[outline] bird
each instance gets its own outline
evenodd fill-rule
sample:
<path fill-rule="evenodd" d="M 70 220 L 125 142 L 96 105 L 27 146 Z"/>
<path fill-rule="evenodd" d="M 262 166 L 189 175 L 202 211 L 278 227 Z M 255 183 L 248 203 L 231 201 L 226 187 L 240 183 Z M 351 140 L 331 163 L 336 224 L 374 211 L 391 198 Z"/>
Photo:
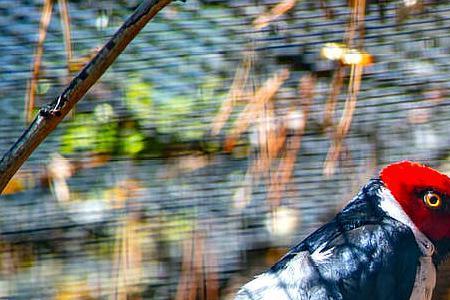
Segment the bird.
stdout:
<path fill-rule="evenodd" d="M 421 163 L 408 161 L 401 161 L 389 165 L 382 169 L 377 178 L 371 179 L 347 205 L 330 221 L 315 231 L 294 247 L 269 269 L 241 287 L 234 300 L 318 300 L 327 299 L 338 300 L 359 299 L 431 300 L 436 281 L 437 266 L 445 260 L 450 250 L 450 177 Z"/>

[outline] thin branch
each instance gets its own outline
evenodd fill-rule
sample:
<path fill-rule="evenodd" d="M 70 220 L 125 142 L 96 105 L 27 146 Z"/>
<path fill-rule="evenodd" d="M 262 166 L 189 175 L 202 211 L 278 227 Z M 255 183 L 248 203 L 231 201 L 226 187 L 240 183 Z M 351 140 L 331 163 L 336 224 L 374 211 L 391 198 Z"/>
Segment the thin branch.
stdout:
<path fill-rule="evenodd" d="M 59 0 L 58 2 L 59 6 L 61 23 L 61 27 L 63 28 L 64 41 L 65 49 L 66 53 L 67 65 L 69 65 L 72 59 L 72 44 L 71 39 L 70 20 L 69 13 L 67 5 L 67 0 Z"/>
<path fill-rule="evenodd" d="M 272 209 L 280 205 L 282 196 L 292 176 L 294 170 L 295 164 L 301 145 L 302 138 L 306 127 L 309 111 L 314 99 L 316 80 L 316 78 L 310 75 L 305 75 L 301 77 L 299 85 L 299 93 L 301 98 L 292 108 L 292 113 L 288 122 L 296 123 L 294 126 L 285 124 L 292 130 L 293 128 L 293 135 L 287 138 L 284 155 L 281 158 L 277 169 L 271 177 L 270 180 L 270 185 L 268 193 L 268 197 Z"/>
<path fill-rule="evenodd" d="M 351 67 L 347 96 L 341 119 L 333 135 L 332 143 L 329 149 L 324 165 L 323 175 L 329 176 L 334 173 L 336 164 L 343 146 L 344 140 L 350 128 L 356 104 L 357 96 L 359 92 L 361 83 L 361 79 L 363 72 L 363 64 L 353 64 Z M 359 34 L 358 45 L 362 50 L 364 39 L 364 24 L 366 0 L 355 0 L 351 18 L 351 20 L 344 39 L 348 48 L 354 47 L 356 33 Z M 337 81 L 333 81 L 333 84 L 341 84 L 338 79 Z M 340 90 L 340 85 L 335 88 Z M 339 72 L 335 74 L 339 77 Z M 336 97 L 333 94 L 331 96 Z"/>
<path fill-rule="evenodd" d="M 324 130 L 334 126 L 334 116 L 338 98 L 340 94 L 342 88 L 345 71 L 344 66 L 339 64 L 333 75 L 330 93 L 326 102 L 324 112 L 323 122 L 323 126 Z"/>
<path fill-rule="evenodd" d="M 125 22 L 97 54 L 69 84 L 61 94 L 48 106 L 40 109 L 38 114 L 30 125 L 21 136 L 4 156 L 0 162 L 0 193 L 4 189 L 9 180 L 28 158 L 35 149 L 56 127 L 73 107 L 87 92 L 91 86 L 97 82 L 97 81 L 120 54 L 150 20 L 163 8 L 169 4 L 173 0 L 144 0 L 136 10 Z"/>
<path fill-rule="evenodd" d="M 39 31 L 37 44 L 35 52 L 34 59 L 32 77 L 29 84 L 28 89 L 27 102 L 26 107 L 25 118 L 28 124 L 32 119 L 32 112 L 34 108 L 35 104 L 35 97 L 37 85 L 39 78 L 40 70 L 42 61 L 43 51 L 43 47 L 47 32 L 48 26 L 51 20 L 53 4 L 54 4 L 53 0 L 45 0 L 41 16 L 39 27 Z"/>
<path fill-rule="evenodd" d="M 243 110 L 239 115 L 234 123 L 233 127 L 225 142 L 225 151 L 231 151 L 234 147 L 240 136 L 248 127 L 254 120 L 255 112 L 259 113 L 263 111 L 264 106 L 276 93 L 284 82 L 289 76 L 289 72 L 286 68 L 277 73 L 271 78 L 266 81 L 263 86 L 258 89 L 258 90 Z"/>
<path fill-rule="evenodd" d="M 233 82 L 230 89 L 227 97 L 222 104 L 220 109 L 218 113 L 214 119 L 211 131 L 212 135 L 218 135 L 221 130 L 230 116 L 231 113 L 235 104 L 239 101 L 246 97 L 245 89 L 249 75 L 251 67 L 253 63 L 253 57 L 254 53 L 250 52 L 245 54 L 244 58 L 240 66 L 237 68 Z"/>
<path fill-rule="evenodd" d="M 257 29 L 261 29 L 267 26 L 271 22 L 277 19 L 295 6 L 297 0 L 283 0 L 272 8 L 269 12 L 261 15 L 256 19 L 253 22 L 254 27 Z"/>
<path fill-rule="evenodd" d="M 359 92 L 361 83 L 361 79 L 363 70 L 363 66 L 359 65 L 352 65 L 351 67 L 350 80 L 348 90 L 348 95 L 345 103 L 344 108 L 343 114 L 336 130 L 335 135 L 325 161 L 324 166 L 324 174 L 327 176 L 333 175 L 337 161 L 342 148 L 344 139 L 348 132 L 352 121 L 353 115 L 356 105 L 357 96 Z"/>

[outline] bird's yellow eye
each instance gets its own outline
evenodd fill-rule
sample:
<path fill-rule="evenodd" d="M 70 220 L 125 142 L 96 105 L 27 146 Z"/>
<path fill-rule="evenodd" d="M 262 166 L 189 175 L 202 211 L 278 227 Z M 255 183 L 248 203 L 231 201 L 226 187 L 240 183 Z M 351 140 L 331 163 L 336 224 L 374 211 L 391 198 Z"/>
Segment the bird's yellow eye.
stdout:
<path fill-rule="evenodd" d="M 430 208 L 435 209 L 440 207 L 442 203 L 442 201 L 441 196 L 431 191 L 428 191 L 424 196 L 424 203 Z"/>

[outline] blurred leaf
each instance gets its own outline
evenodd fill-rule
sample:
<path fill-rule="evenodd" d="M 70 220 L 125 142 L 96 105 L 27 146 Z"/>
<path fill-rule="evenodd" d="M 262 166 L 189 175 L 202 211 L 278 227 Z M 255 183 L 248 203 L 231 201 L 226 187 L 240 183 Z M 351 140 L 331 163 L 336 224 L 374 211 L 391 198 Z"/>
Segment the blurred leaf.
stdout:
<path fill-rule="evenodd" d="M 69 154 L 78 151 L 89 151 L 99 153 L 110 153 L 112 152 L 117 141 L 118 124 L 112 120 L 114 113 L 111 106 L 102 104 L 94 109 L 94 114 L 89 113 L 77 114 L 73 120 L 70 123 L 62 137 L 60 151 L 64 154 Z M 98 124 L 100 120 L 101 124 Z"/>
<path fill-rule="evenodd" d="M 73 278 L 67 277 L 69 278 L 64 278 L 57 288 L 54 300 L 73 300 L 88 299 L 92 299 L 90 296 L 90 288 L 86 281 L 77 278 Z"/>
<path fill-rule="evenodd" d="M 126 155 L 131 156 L 135 156 L 141 151 L 145 148 L 145 136 L 140 132 L 134 128 L 129 128 L 122 132 L 120 141 L 121 145 L 121 152 Z"/>
<path fill-rule="evenodd" d="M 190 235 L 193 230 L 194 226 L 194 221 L 185 216 L 176 215 L 178 216 L 170 216 L 166 217 L 166 219 L 163 224 L 162 234 L 163 238 L 167 241 L 175 242 L 184 240 Z"/>
<path fill-rule="evenodd" d="M 181 139 L 187 141 L 198 140 L 202 139 L 203 136 L 206 130 L 206 126 L 199 121 L 195 120 L 193 122 L 186 126 L 183 130 L 178 133 Z"/>
<path fill-rule="evenodd" d="M 161 101 L 155 106 L 156 112 L 156 123 L 158 132 L 166 134 L 173 134 L 180 133 L 180 121 L 188 117 L 189 113 L 193 112 L 193 99 L 191 98 L 179 96 L 172 97 L 168 97 L 165 99 L 157 99 Z"/>
<path fill-rule="evenodd" d="M 112 106 L 110 104 L 106 103 L 102 103 L 102 104 L 97 105 L 94 110 L 94 115 L 95 113 L 96 120 L 102 122 L 102 123 L 111 122 L 113 117 L 114 117 L 114 110 Z"/>
<path fill-rule="evenodd" d="M 219 141 L 213 140 L 207 140 L 202 142 L 202 147 L 206 152 L 213 153 L 217 152 L 221 150 L 221 146 Z"/>
<path fill-rule="evenodd" d="M 51 86 L 51 84 L 50 80 L 46 79 L 40 79 L 36 87 L 36 94 L 39 95 L 44 95 L 47 93 Z"/>
<path fill-rule="evenodd" d="M 106 123 L 108 124 L 103 124 L 100 126 L 96 128 L 95 152 L 100 153 L 108 153 L 112 152 L 117 141 L 117 137 L 118 125 L 115 123 Z"/>
<path fill-rule="evenodd" d="M 92 150 L 95 142 L 95 125 L 91 114 L 77 114 L 68 127 L 66 131 L 62 137 L 60 150 L 64 154 L 68 154 L 72 153 L 76 151 L 87 151 Z"/>
<path fill-rule="evenodd" d="M 153 88 L 150 83 L 144 82 L 138 79 L 131 79 L 132 83 L 127 87 L 125 94 L 125 104 L 128 110 L 132 112 L 138 120 L 145 122 L 150 122 L 153 112 L 153 107 L 152 109 L 153 101 L 152 96 L 153 92 Z"/>

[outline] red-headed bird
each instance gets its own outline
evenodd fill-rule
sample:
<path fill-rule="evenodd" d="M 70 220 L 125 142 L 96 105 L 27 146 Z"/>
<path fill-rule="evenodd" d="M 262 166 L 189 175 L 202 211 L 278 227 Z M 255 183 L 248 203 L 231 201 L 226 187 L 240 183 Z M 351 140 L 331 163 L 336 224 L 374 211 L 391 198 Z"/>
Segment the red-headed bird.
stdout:
<path fill-rule="evenodd" d="M 254 300 L 355 299 L 403 300 L 411 299 L 418 300 L 431 299 L 436 280 L 436 267 L 450 251 L 450 177 L 421 164 L 405 161 L 389 165 L 381 171 L 380 178 L 371 180 L 345 208 L 332 220 L 310 235 L 298 245 L 294 247 L 270 269 L 242 287 L 235 300 L 250 299 Z"/>

